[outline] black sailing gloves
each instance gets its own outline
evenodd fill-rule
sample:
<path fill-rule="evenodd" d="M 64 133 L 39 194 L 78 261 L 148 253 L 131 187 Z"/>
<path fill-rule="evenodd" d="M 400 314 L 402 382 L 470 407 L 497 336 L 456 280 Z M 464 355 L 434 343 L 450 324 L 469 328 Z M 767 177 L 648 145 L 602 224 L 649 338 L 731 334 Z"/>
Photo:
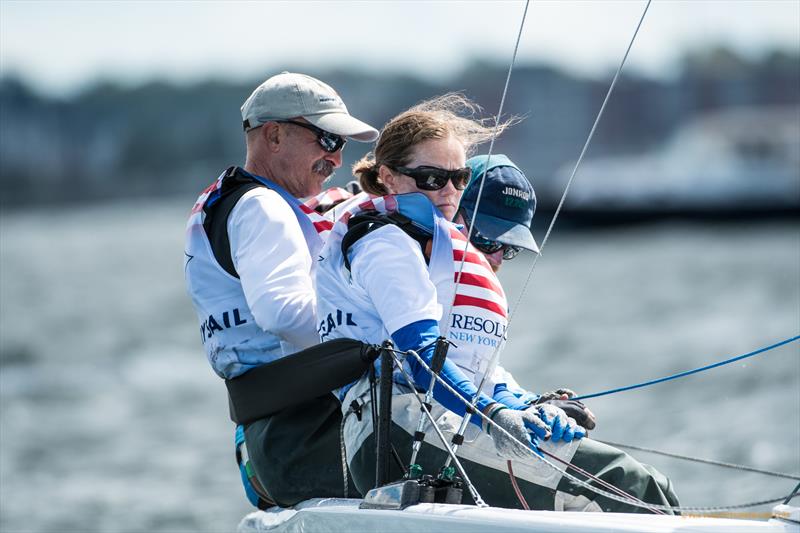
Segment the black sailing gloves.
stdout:
<path fill-rule="evenodd" d="M 551 405 L 559 408 L 572 418 L 581 426 L 587 430 L 593 430 L 596 426 L 596 416 L 580 401 L 570 399 L 576 396 L 575 392 L 569 389 L 563 388 L 542 394 L 534 403 L 534 405 Z"/>

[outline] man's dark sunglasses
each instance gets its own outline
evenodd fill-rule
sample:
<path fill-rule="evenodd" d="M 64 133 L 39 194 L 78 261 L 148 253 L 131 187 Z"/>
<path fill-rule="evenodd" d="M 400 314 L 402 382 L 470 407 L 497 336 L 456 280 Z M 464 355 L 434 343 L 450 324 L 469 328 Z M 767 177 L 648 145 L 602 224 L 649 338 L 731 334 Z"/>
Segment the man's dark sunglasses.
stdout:
<path fill-rule="evenodd" d="M 401 173 L 414 179 L 417 187 L 422 190 L 433 191 L 439 190 L 445 187 L 448 181 L 452 181 L 454 187 L 458 190 L 464 190 L 469 183 L 472 173 L 472 169 L 468 167 L 452 170 L 447 170 L 436 167 L 428 166 L 421 166 L 413 168 L 399 166 L 391 168 L 396 171 Z"/>
<path fill-rule="evenodd" d="M 478 232 L 477 229 L 473 228 L 470 241 L 473 246 L 485 254 L 493 254 L 502 249 L 503 249 L 503 260 L 512 260 L 521 251 L 521 247 L 506 245 L 497 241 L 491 240 L 485 237 Z"/>
<path fill-rule="evenodd" d="M 299 126 L 308 129 L 316 134 L 318 142 L 325 152 L 334 153 L 343 148 L 346 142 L 345 138 L 337 134 L 331 133 L 311 124 L 288 119 L 286 120 L 276 120 L 273 122 L 282 123 L 287 123 Z"/>

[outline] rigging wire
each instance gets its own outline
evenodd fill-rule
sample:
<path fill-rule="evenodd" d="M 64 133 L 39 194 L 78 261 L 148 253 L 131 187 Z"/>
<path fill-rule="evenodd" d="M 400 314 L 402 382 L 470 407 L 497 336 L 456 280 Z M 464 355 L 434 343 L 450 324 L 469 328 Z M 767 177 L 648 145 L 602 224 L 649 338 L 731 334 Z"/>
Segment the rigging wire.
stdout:
<path fill-rule="evenodd" d="M 450 458 L 455 462 L 456 466 L 471 494 L 477 507 L 488 507 L 479 494 L 476 488 L 469 478 L 465 470 L 458 459 L 453 448 L 449 444 L 446 438 L 441 431 L 424 401 L 419 397 L 414 380 L 408 374 L 396 355 L 398 353 L 404 353 L 389 348 L 385 348 L 391 355 L 393 362 L 398 368 L 406 380 L 413 389 L 412 393 L 420 405 L 420 409 L 430 422 L 446 450 Z M 436 380 L 441 378 L 435 373 L 426 365 L 425 367 Z M 421 360 L 421 357 L 412 349 L 408 353 Z"/>
<path fill-rule="evenodd" d="M 480 178 L 480 182 L 477 199 L 469 225 L 461 261 L 455 285 L 453 299 L 451 307 L 455 304 L 455 299 L 462 275 L 470 240 L 472 236 L 475 222 L 479 208 L 485 182 L 485 178 L 489 168 L 494 145 L 501 119 L 509 84 L 515 63 L 528 10 L 531 0 L 527 0 L 518 32 L 514 49 L 508 71 L 498 111 L 495 121 L 494 128 L 490 142 L 486 164 L 483 172 Z M 446 322 L 444 329 L 443 336 L 447 338 L 447 334 L 449 327 L 449 322 Z"/>
<path fill-rule="evenodd" d="M 568 192 L 591 142 L 600 121 L 604 113 L 607 104 L 618 80 L 650 6 L 652 0 L 648 0 L 631 39 L 611 83 L 598 113 L 566 185 L 563 193 L 543 239 L 539 247 L 540 253 L 535 256 L 527 277 L 514 306 L 509 314 L 506 335 L 508 330 L 530 282 L 533 273 L 541 253 L 545 246 L 563 206 Z"/>
<path fill-rule="evenodd" d="M 619 448 L 628 449 L 645 452 L 688 461 L 717 466 L 744 471 L 752 472 L 785 479 L 800 480 L 800 475 L 789 474 L 761 469 L 748 466 L 725 462 L 706 459 L 690 456 L 644 447 L 620 443 L 604 440 L 594 439 L 611 446 Z"/>
<path fill-rule="evenodd" d="M 612 93 L 641 27 L 652 0 L 648 0 L 619 66 L 611 83 L 578 159 L 552 219 L 544 239 L 539 247 L 540 251 L 535 257 L 525 283 L 515 304 L 508 316 L 504 338 L 507 338 L 509 328 L 516 311 L 519 307 L 536 265 L 562 207 L 573 179 L 586 152 Z M 480 393 L 483 388 L 492 370 L 496 365 L 499 358 L 500 350 L 505 344 L 504 339 L 500 340 L 494 351 L 487 367 L 477 388 L 478 391 L 471 401 L 474 408 Z M 469 409 L 463 418 L 458 433 L 463 434 L 471 417 Z M 464 259 L 462 257 L 462 269 Z M 477 213 L 477 204 L 475 212 Z"/>
<path fill-rule="evenodd" d="M 719 362 L 691 370 L 637 384 L 579 396 L 572 398 L 574 400 L 583 400 L 636 389 L 660 383 L 687 376 L 728 364 L 747 358 L 752 357 L 800 339 L 800 335 L 798 335 L 754 351 L 738 356 L 733 357 Z"/>
<path fill-rule="evenodd" d="M 800 490 L 800 483 L 798 483 L 793 490 L 786 498 L 782 503 L 785 505 L 789 503 L 789 502 L 793 497 L 797 496 Z"/>
<path fill-rule="evenodd" d="M 523 30 L 531 0 L 527 0 L 525 6 L 519 28 L 500 103 L 494 126 L 489 148 L 486 165 L 481 176 L 476 203 L 469 225 L 461 260 L 453 291 L 453 297 L 450 308 L 453 309 L 461 280 L 469 246 L 482 196 L 486 176 L 490 163 L 494 145 L 502 116 L 502 112 L 516 59 Z M 486 369 L 481 384 L 478 388 L 478 392 L 473 400 L 476 402 L 480 391 L 486 378 L 492 370 L 497 358 L 493 357 Z M 469 410 L 463 418 L 457 434 L 463 436 L 470 419 Z M 446 338 L 449 332 L 450 322 L 446 321 L 441 335 Z M 450 466 L 451 457 L 449 455 L 443 468 Z M 454 458 L 459 444 L 453 443 Z M 505 342 L 501 339 L 498 348 Z M 430 384 L 433 385 L 433 379 Z"/>
<path fill-rule="evenodd" d="M 471 402 L 462 397 L 443 379 L 436 374 L 434 378 L 467 407 L 467 415 L 471 410 L 485 422 L 511 439 L 516 441 L 533 456 L 569 479 L 583 486 L 589 490 L 613 500 L 638 507 L 645 508 L 657 514 L 663 514 L 657 505 L 644 502 L 632 496 L 587 472 L 581 470 L 582 474 L 596 482 L 601 486 L 613 488 L 615 492 L 624 494 L 624 496 L 617 495 L 594 486 L 559 468 L 543 456 L 539 456 L 535 451 L 529 448 L 483 413 L 475 409 Z M 390 352 L 414 356 L 426 371 L 433 374 L 425 361 L 415 351 L 401 352 L 394 350 Z M 416 387 L 415 383 L 403 369 L 403 374 L 411 387 Z M 664 509 L 671 510 L 671 506 L 660 506 Z M 449 457 L 457 459 L 454 451 Z M 455 445 L 451 448 L 455 450 Z"/>

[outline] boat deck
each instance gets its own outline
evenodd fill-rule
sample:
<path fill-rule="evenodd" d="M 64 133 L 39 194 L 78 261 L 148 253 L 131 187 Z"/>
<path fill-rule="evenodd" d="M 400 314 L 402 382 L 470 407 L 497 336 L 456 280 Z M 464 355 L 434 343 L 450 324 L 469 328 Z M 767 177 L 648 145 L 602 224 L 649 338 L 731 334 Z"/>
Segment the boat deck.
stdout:
<path fill-rule="evenodd" d="M 361 499 L 312 499 L 289 509 L 275 509 L 254 512 L 244 517 L 238 528 L 239 533 L 341 531 L 356 532 L 438 532 L 455 531 L 466 533 L 546 532 L 550 533 L 571 532 L 631 532 L 658 533 L 719 532 L 732 533 L 785 532 L 800 533 L 800 526 L 797 522 L 774 518 L 767 521 L 715 518 L 695 516 L 669 516 L 642 514 L 559 512 L 547 511 L 525 511 L 490 507 L 482 508 L 465 505 L 431 504 L 417 504 L 402 510 L 359 509 Z M 800 510 L 790 507 L 783 506 L 782 516 L 800 519 Z"/>

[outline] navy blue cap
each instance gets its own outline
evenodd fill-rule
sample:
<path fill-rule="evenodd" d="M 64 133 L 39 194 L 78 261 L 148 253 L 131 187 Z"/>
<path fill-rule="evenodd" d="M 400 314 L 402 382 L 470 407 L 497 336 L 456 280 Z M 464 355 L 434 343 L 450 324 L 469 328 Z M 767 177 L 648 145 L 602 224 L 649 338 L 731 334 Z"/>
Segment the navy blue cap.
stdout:
<path fill-rule="evenodd" d="M 521 171 L 507 156 L 500 154 L 492 154 L 490 160 L 487 155 L 481 155 L 470 158 L 466 163 L 472 170 L 473 179 L 464 191 L 460 204 L 468 218 L 466 225 L 470 223 L 477 203 L 482 174 L 486 168 L 486 174 L 478 213 L 475 219 L 475 227 L 480 234 L 489 239 L 494 240 L 506 245 L 521 247 L 539 253 L 539 248 L 531 232 L 531 226 L 536 204 L 536 198 L 532 185 Z"/>

